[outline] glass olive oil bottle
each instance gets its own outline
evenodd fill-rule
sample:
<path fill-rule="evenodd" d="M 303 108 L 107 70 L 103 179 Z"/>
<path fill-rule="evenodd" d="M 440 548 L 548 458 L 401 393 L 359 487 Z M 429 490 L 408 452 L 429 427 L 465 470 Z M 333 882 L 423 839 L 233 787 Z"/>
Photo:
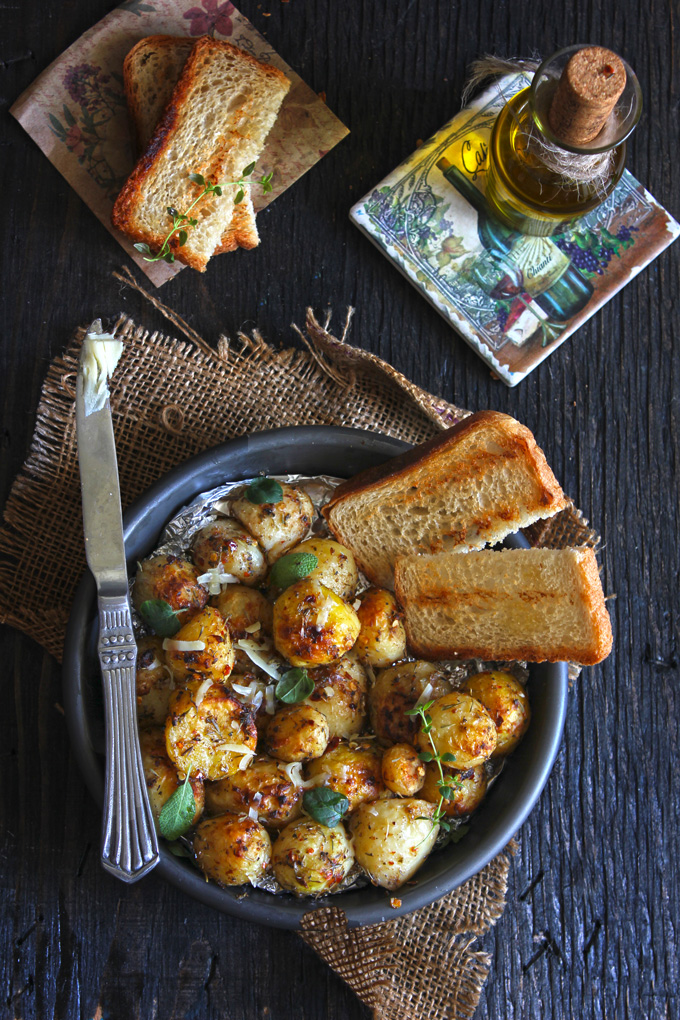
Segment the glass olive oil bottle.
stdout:
<path fill-rule="evenodd" d="M 626 139 L 634 129 L 641 114 L 641 93 L 635 74 L 624 60 L 603 47 L 572 46 L 560 51 L 540 66 L 531 84 L 508 101 L 497 118 L 491 136 L 486 196 L 493 215 L 510 227 L 525 234 L 547 236 L 565 229 L 572 221 L 599 205 L 615 188 L 625 168 Z"/>

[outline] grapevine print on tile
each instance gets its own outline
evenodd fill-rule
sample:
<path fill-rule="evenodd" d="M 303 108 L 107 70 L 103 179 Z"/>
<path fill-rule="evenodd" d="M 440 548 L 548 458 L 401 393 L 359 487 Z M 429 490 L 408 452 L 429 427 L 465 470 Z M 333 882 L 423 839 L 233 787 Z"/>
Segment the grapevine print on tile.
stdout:
<path fill-rule="evenodd" d="M 201 0 L 201 6 L 192 6 L 182 17 L 190 21 L 189 34 L 193 36 L 209 35 L 214 37 L 216 32 L 223 36 L 231 36 L 233 29 L 232 16 L 234 9 L 232 2 L 224 2 L 218 5 L 218 0 Z"/>
<path fill-rule="evenodd" d="M 110 198 L 115 198 L 125 180 L 113 170 L 102 150 L 106 141 L 109 122 L 125 108 L 121 76 L 102 72 L 101 67 L 84 62 L 68 69 L 63 77 L 63 84 L 73 102 L 80 110 L 75 114 L 66 103 L 62 103 L 62 118 L 51 112 L 48 116 L 51 129 Z"/>

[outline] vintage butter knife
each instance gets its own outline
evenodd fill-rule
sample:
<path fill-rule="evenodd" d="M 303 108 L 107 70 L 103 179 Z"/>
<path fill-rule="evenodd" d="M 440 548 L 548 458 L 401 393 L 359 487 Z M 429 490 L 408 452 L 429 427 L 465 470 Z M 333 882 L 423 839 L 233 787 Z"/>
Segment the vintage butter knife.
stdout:
<path fill-rule="evenodd" d="M 101 861 L 106 870 L 126 882 L 135 882 L 159 862 L 158 843 L 147 792 L 137 734 L 135 686 L 136 648 L 132 628 L 128 589 L 117 462 L 107 382 L 122 349 L 121 343 L 102 331 L 101 320 L 95 320 L 88 331 L 82 350 L 76 390 L 77 440 L 81 479 L 86 556 L 97 585 L 99 616 L 98 650 L 102 674 L 106 721 L 106 777 Z"/>

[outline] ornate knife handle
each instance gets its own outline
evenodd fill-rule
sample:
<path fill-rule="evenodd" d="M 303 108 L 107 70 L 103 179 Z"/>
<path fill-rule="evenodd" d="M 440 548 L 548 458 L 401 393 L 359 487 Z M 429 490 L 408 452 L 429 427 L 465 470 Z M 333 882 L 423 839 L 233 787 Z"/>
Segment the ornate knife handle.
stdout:
<path fill-rule="evenodd" d="M 159 861 L 158 841 L 149 802 L 138 742 L 135 691 L 136 648 L 127 596 L 112 597 L 99 595 L 99 616 L 100 628 L 98 648 L 102 674 L 106 719 L 106 777 L 101 861 L 105 869 L 125 882 L 134 882 L 151 870 Z"/>

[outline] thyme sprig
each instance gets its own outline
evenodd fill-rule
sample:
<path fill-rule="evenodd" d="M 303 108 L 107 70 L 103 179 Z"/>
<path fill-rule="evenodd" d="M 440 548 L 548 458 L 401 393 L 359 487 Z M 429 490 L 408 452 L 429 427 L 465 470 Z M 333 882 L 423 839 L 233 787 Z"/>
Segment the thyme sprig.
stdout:
<path fill-rule="evenodd" d="M 234 204 L 240 204 L 245 196 L 245 186 L 250 182 L 246 179 L 252 175 L 255 165 L 254 161 L 243 170 L 238 180 L 213 184 L 206 182 L 204 176 L 198 173 L 189 173 L 189 180 L 203 189 L 183 213 L 172 207 L 167 207 L 167 212 L 173 222 L 158 252 L 154 254 L 147 242 L 134 243 L 134 248 L 144 255 L 144 261 L 151 262 L 162 260 L 172 264 L 175 260 L 175 255 L 170 246 L 170 242 L 176 234 L 180 248 L 188 241 L 187 227 L 197 227 L 198 219 L 190 215 L 199 202 L 206 196 L 213 194 L 220 197 L 224 188 L 237 186 L 238 190 L 234 199 Z M 264 193 L 271 192 L 273 172 L 269 172 L 254 182 L 260 185 Z"/>
<path fill-rule="evenodd" d="M 462 785 L 460 778 L 456 775 L 448 775 L 444 773 L 443 763 L 455 763 L 455 756 L 449 752 L 439 754 L 431 734 L 432 726 L 432 718 L 427 711 L 435 702 L 430 701 L 407 710 L 403 713 L 408 716 L 418 716 L 421 721 L 421 732 L 427 736 L 432 751 L 421 751 L 418 758 L 425 763 L 435 762 L 439 773 L 437 784 L 439 795 L 439 800 L 432 818 L 432 828 L 438 825 L 447 833 L 451 833 L 452 825 L 446 815 L 444 808 L 445 801 L 455 799 L 457 789 Z"/>

